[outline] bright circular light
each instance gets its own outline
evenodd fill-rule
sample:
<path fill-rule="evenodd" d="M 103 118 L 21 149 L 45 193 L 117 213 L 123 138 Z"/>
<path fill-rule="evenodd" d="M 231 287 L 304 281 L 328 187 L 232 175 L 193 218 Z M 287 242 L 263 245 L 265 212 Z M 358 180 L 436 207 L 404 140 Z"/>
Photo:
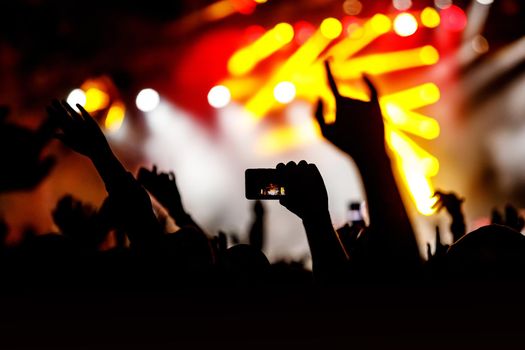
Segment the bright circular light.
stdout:
<path fill-rule="evenodd" d="M 481 54 L 485 53 L 489 50 L 489 46 L 488 41 L 484 37 L 480 35 L 476 35 L 471 42 L 472 48 L 476 53 Z"/>
<path fill-rule="evenodd" d="M 277 101 L 281 103 L 286 104 L 292 101 L 295 97 L 296 93 L 296 89 L 293 83 L 285 81 L 281 82 L 276 85 L 273 91 L 274 96 Z"/>
<path fill-rule="evenodd" d="M 138 94 L 136 98 L 136 105 L 138 109 L 144 112 L 149 112 L 154 110 L 158 105 L 160 101 L 159 94 L 154 90 L 150 88 L 142 89 Z"/>
<path fill-rule="evenodd" d="M 387 32 L 391 29 L 392 24 L 390 18 L 383 14 L 376 14 L 371 18 L 370 23 L 373 30 L 378 34 L 383 34 Z"/>
<path fill-rule="evenodd" d="M 479 3 L 483 5 L 487 5 L 492 4 L 494 0 L 475 0 Z"/>
<path fill-rule="evenodd" d="M 342 32 L 342 25 L 340 21 L 335 18 L 330 17 L 323 20 L 320 27 L 320 32 L 321 30 L 322 35 L 329 39 L 334 39 L 338 37 Z"/>
<path fill-rule="evenodd" d="M 294 31 L 293 27 L 289 24 L 284 22 L 277 24 L 274 28 L 275 37 L 278 42 L 285 44 L 289 43 L 293 38 L 294 36 Z"/>
<path fill-rule="evenodd" d="M 220 108 L 224 107 L 229 104 L 231 98 L 231 94 L 229 90 L 226 86 L 218 85 L 211 88 L 207 96 L 208 102 L 212 107 L 216 108 Z"/>
<path fill-rule="evenodd" d="M 443 28 L 455 32 L 459 32 L 466 28 L 467 22 L 467 17 L 464 11 L 459 7 L 455 5 L 451 5 L 451 6 L 441 11 L 441 20 Z"/>
<path fill-rule="evenodd" d="M 418 27 L 417 21 L 414 16 L 408 13 L 401 13 L 395 18 L 394 23 L 394 30 L 399 36 L 406 37 L 411 35 L 415 33 Z"/>
<path fill-rule="evenodd" d="M 452 0 L 434 0 L 434 3 L 437 8 L 441 9 L 445 9 L 451 6 L 452 4 Z"/>
<path fill-rule="evenodd" d="M 420 17 L 421 21 L 423 25 L 429 28 L 434 28 L 440 25 L 440 16 L 438 12 L 433 8 L 431 7 L 427 7 L 421 12 Z"/>
<path fill-rule="evenodd" d="M 71 105 L 72 107 L 76 109 L 76 104 L 78 104 L 82 106 L 85 106 L 87 98 L 85 92 L 82 90 L 77 88 L 77 89 L 72 90 L 69 94 L 67 98 L 67 103 Z"/>
<path fill-rule="evenodd" d="M 393 3 L 392 1 L 394 8 L 395 8 L 400 11 L 404 11 L 409 9 L 412 5 L 412 1 L 410 0 L 393 0 Z"/>
<path fill-rule="evenodd" d="M 354 16 L 358 15 L 361 11 L 363 6 L 361 2 L 358 0 L 345 0 L 343 4 L 343 11 L 348 15 Z"/>

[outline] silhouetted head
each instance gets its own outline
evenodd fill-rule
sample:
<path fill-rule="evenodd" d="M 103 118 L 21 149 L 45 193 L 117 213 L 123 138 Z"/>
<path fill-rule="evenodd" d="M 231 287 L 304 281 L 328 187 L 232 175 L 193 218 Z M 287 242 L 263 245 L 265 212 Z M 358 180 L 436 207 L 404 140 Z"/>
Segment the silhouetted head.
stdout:
<path fill-rule="evenodd" d="M 211 266 L 213 262 L 211 247 L 208 239 L 206 235 L 198 229 L 191 227 L 184 227 L 174 233 L 166 235 L 164 238 L 164 251 L 168 260 L 176 266 L 172 266 L 184 270 L 197 270 Z"/>
<path fill-rule="evenodd" d="M 270 268 L 270 264 L 263 252 L 250 245 L 244 244 L 240 244 L 227 249 L 225 256 L 226 264 L 229 273 L 238 281 L 260 281 L 266 279 Z"/>
<path fill-rule="evenodd" d="M 489 225 L 478 229 L 466 235 L 451 246 L 446 255 L 446 261 L 449 274 L 455 277 L 483 279 L 485 278 L 496 279 L 500 278 L 511 279 L 521 279 L 525 277 L 525 236 L 518 232 L 508 227 L 499 225 Z"/>

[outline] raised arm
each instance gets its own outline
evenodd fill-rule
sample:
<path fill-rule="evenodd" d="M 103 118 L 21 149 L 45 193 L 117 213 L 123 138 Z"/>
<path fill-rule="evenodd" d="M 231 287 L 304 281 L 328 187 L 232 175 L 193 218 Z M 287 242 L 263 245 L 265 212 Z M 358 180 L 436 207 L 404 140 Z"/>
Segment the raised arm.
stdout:
<path fill-rule="evenodd" d="M 305 229 L 312 257 L 314 277 L 320 281 L 342 282 L 345 274 L 348 261 L 347 255 L 332 226 L 330 215 L 328 209 L 328 197 L 322 177 L 315 165 L 306 163 L 303 159 L 299 164 L 291 162 L 285 165 L 281 163 L 277 166 L 277 170 L 284 183 L 287 195 L 279 201 L 285 207 L 302 219 Z"/>
<path fill-rule="evenodd" d="M 156 166 L 153 166 L 152 170 L 149 170 L 143 167 L 140 168 L 138 174 L 137 179 L 159 202 L 169 213 L 179 227 L 192 226 L 202 232 L 204 232 L 186 211 L 183 205 L 179 190 L 178 189 L 174 172 L 165 173 L 163 172 L 158 172 Z"/>
<path fill-rule="evenodd" d="M 377 91 L 371 81 L 365 76 L 364 80 L 370 92 L 370 101 L 361 101 L 345 97 L 340 94 L 328 62 L 325 62 L 328 83 L 336 101 L 336 121 L 332 124 L 326 124 L 323 115 L 323 104 L 320 99 L 316 112 L 316 118 L 320 126 L 323 136 L 334 145 L 353 158 L 361 174 L 367 198 L 370 221 L 370 243 L 376 253 L 389 259 L 394 258 L 399 262 L 403 260 L 407 262 L 419 264 L 420 258 L 413 230 L 393 174 L 391 162 L 385 147 L 384 134 L 384 125 Z"/>
<path fill-rule="evenodd" d="M 58 130 L 57 137 L 66 145 L 75 151 L 89 158 L 96 168 L 104 183 L 113 206 L 112 212 L 116 218 L 117 225 L 127 231 L 132 247 L 140 250 L 149 250 L 154 249 L 160 238 L 162 232 L 154 214 L 149 196 L 143 188 L 124 167 L 113 153 L 102 131 L 90 114 L 77 104 L 80 113 L 76 112 L 66 101 L 55 101 L 47 109 L 49 116 L 54 120 Z"/>

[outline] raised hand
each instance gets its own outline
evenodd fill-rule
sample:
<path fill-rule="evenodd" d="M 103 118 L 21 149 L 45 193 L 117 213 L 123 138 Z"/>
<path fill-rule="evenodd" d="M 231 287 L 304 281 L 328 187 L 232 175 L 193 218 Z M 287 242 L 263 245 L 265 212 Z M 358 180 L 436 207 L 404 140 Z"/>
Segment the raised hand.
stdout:
<path fill-rule="evenodd" d="M 464 202 L 464 198 L 461 198 L 456 194 L 452 192 L 448 193 L 437 190 L 434 195 L 434 197 L 437 197 L 437 202 L 432 206 L 438 211 L 445 208 L 451 217 L 452 221 L 450 227 L 451 232 L 453 236 L 454 243 L 466 234 L 466 228 L 464 216 L 462 210 L 462 203 Z"/>
<path fill-rule="evenodd" d="M 180 194 L 176 182 L 174 172 L 165 173 L 157 171 L 157 167 L 154 165 L 151 171 L 143 167 L 140 168 L 138 174 L 137 179 L 158 201 L 170 211 L 174 210 L 177 212 L 184 212 Z"/>
<path fill-rule="evenodd" d="M 357 162 L 368 159 L 371 155 L 371 152 L 384 152 L 384 126 L 376 89 L 368 77 L 364 76 L 363 79 L 367 86 L 370 92 L 370 102 L 362 101 L 342 96 L 339 92 L 337 85 L 331 71 L 328 61 L 325 62 L 328 83 L 336 101 L 336 121 L 332 124 L 326 124 L 324 119 L 323 110 L 323 101 L 319 99 L 315 115 L 320 127 L 322 133 L 325 138 L 340 149 L 348 154 Z"/>
<path fill-rule="evenodd" d="M 494 224 L 498 224 L 502 225 L 507 226 L 519 232 L 522 230 L 525 225 L 525 221 L 523 217 L 519 214 L 516 208 L 509 204 L 506 204 L 504 214 L 500 213 L 496 208 L 493 209 L 492 214 L 491 222 Z"/>
<path fill-rule="evenodd" d="M 278 164 L 276 169 L 285 186 L 286 194 L 285 198 L 281 199 L 280 203 L 303 220 L 328 214 L 328 198 L 326 188 L 321 175 L 315 164 L 309 164 L 303 160 L 298 163 L 290 162 L 285 165 L 282 163 Z"/>
<path fill-rule="evenodd" d="M 130 241 L 131 248 L 146 254 L 156 254 L 163 234 L 153 210 L 150 198 L 144 189 L 124 167 L 113 153 L 102 131 L 90 114 L 77 104 L 80 113 L 76 112 L 66 101 L 59 102 L 55 100 L 47 109 L 50 118 L 55 124 L 58 131 L 57 137 L 65 144 L 77 152 L 90 158 L 102 179 L 109 195 L 112 208 L 113 220 L 117 229 L 125 231 Z"/>
<path fill-rule="evenodd" d="M 52 135 L 52 130 L 48 119 L 36 131 L 36 133 L 13 124 L 6 123 L 5 120 L 9 112 L 9 108 L 5 106 L 0 106 L 0 158 L 4 166 L 0 174 L 0 193 L 9 191 L 26 190 L 31 189 L 37 185 L 49 174 L 55 163 L 55 158 L 51 156 L 41 157 L 42 152 L 44 148 L 50 140 Z"/>
<path fill-rule="evenodd" d="M 434 197 L 437 197 L 437 200 L 433 206 L 438 212 L 444 208 L 451 214 L 458 213 L 456 212 L 461 212 L 461 206 L 465 199 L 463 198 L 459 198 L 458 195 L 453 192 L 448 193 L 437 190 L 434 194 Z"/>
<path fill-rule="evenodd" d="M 171 216 L 179 227 L 187 226 L 191 226 L 203 233 L 205 232 L 191 217 L 185 210 L 181 198 L 176 182 L 175 175 L 173 172 L 166 173 L 162 172 L 158 172 L 156 166 L 153 166 L 151 171 L 143 167 L 139 169 L 137 179 L 168 211 Z"/>
<path fill-rule="evenodd" d="M 81 105 L 77 104 L 76 107 L 79 109 L 80 113 L 77 112 L 65 101 L 60 102 L 54 99 L 51 106 L 47 107 L 47 112 L 51 120 L 53 120 L 59 131 L 56 135 L 62 142 L 75 151 L 92 159 L 105 155 L 111 152 L 109 145 L 102 131 L 97 123 L 93 118 Z"/>

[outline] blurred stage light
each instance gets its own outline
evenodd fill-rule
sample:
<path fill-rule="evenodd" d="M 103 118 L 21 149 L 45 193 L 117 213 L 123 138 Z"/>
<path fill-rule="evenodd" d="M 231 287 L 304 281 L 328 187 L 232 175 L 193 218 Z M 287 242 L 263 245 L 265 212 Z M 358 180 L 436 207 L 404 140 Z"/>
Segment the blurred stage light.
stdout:
<path fill-rule="evenodd" d="M 231 94 L 229 90 L 226 86 L 218 85 L 211 88 L 207 96 L 208 102 L 212 107 L 217 108 L 222 108 L 228 105 L 231 99 Z"/>
<path fill-rule="evenodd" d="M 274 89 L 273 94 L 274 94 L 274 98 L 279 102 L 283 104 L 286 104 L 292 101 L 295 97 L 296 93 L 296 89 L 294 84 L 290 82 L 286 81 L 277 84 Z"/>
<path fill-rule="evenodd" d="M 488 5 L 492 4 L 494 0 L 475 0 L 479 3 L 483 5 Z"/>
<path fill-rule="evenodd" d="M 410 0 L 393 0 L 392 3 L 394 7 L 395 8 L 400 11 L 404 11 L 409 9 L 412 5 L 412 1 Z"/>
<path fill-rule="evenodd" d="M 142 89 L 138 94 L 136 98 L 136 105 L 138 109 L 144 112 L 148 112 L 152 111 L 159 105 L 160 99 L 159 94 L 154 90 L 150 88 Z"/>
<path fill-rule="evenodd" d="M 343 11 L 348 15 L 355 16 L 359 14 L 362 10 L 363 5 L 362 4 L 359 0 L 345 0 L 343 4 Z"/>
<path fill-rule="evenodd" d="M 454 5 L 452 5 L 441 11 L 441 20 L 442 26 L 446 29 L 450 31 L 457 32 L 462 31 L 466 27 L 467 23 L 467 17 L 465 13 L 462 9 Z"/>
<path fill-rule="evenodd" d="M 402 13 L 395 17 L 394 24 L 394 30 L 399 36 L 406 37 L 411 35 L 415 33 L 418 27 L 418 23 L 414 16 L 408 13 Z"/>
<path fill-rule="evenodd" d="M 363 26 L 362 26 L 358 23 L 352 23 L 348 25 L 347 30 L 348 37 L 351 39 L 357 39 L 362 38 L 365 34 L 365 30 Z"/>
<path fill-rule="evenodd" d="M 86 95 L 84 91 L 80 89 L 73 89 L 69 94 L 66 100 L 68 104 L 70 104 L 74 109 L 78 111 L 76 104 L 78 104 L 82 106 L 85 106 L 86 102 Z"/>
<path fill-rule="evenodd" d="M 380 34 L 378 35 L 383 34 L 387 32 L 391 29 L 392 24 L 390 18 L 383 14 L 376 14 L 371 18 L 370 23 L 371 28 L 373 29 L 375 33 Z"/>
<path fill-rule="evenodd" d="M 295 37 L 295 38 L 298 44 L 302 45 L 304 43 L 312 36 L 315 31 L 315 27 L 310 23 L 305 21 L 299 21 L 294 25 Z"/>
<path fill-rule="evenodd" d="M 294 29 L 290 24 L 282 22 L 278 24 L 273 28 L 268 31 L 253 43 L 239 50 L 232 55 L 228 61 L 227 68 L 232 75 L 243 75 L 249 72 L 262 60 L 268 57 L 289 43 L 294 38 Z"/>
<path fill-rule="evenodd" d="M 440 15 L 434 8 L 428 7 L 424 9 L 423 10 L 420 15 L 421 22 L 425 27 L 432 28 L 439 26 L 440 22 Z"/>
<path fill-rule="evenodd" d="M 422 62 L 427 65 L 432 65 L 438 62 L 439 60 L 439 54 L 437 50 L 432 46 L 431 45 L 427 45 L 420 49 L 419 54 Z"/>
<path fill-rule="evenodd" d="M 274 34 L 275 40 L 282 44 L 288 44 L 293 39 L 294 35 L 294 31 L 293 27 L 289 24 L 284 22 L 277 24 L 274 28 L 275 33 Z"/>
<path fill-rule="evenodd" d="M 84 108 L 89 112 L 94 112 L 103 109 L 107 107 L 110 99 L 108 94 L 101 90 L 93 87 L 88 89 L 85 93 L 86 98 L 86 102 Z"/>
<path fill-rule="evenodd" d="M 476 53 L 481 54 L 486 53 L 489 49 L 489 45 L 487 40 L 481 35 L 476 35 L 473 39 L 471 43 L 473 49 Z"/>
<path fill-rule="evenodd" d="M 108 111 L 105 121 L 105 128 L 111 133 L 117 132 L 121 127 L 125 117 L 125 107 L 123 103 L 119 102 L 114 102 Z"/>
<path fill-rule="evenodd" d="M 327 38 L 330 39 L 334 39 L 338 37 L 342 32 L 342 25 L 341 23 L 338 19 L 331 17 L 323 20 L 320 26 L 320 30 L 323 35 Z"/>
<path fill-rule="evenodd" d="M 265 3 L 269 0 L 254 0 L 255 2 L 259 4 Z"/>
<path fill-rule="evenodd" d="M 434 3 L 436 7 L 442 10 L 447 8 L 451 6 L 452 4 L 452 0 L 434 0 Z"/>

